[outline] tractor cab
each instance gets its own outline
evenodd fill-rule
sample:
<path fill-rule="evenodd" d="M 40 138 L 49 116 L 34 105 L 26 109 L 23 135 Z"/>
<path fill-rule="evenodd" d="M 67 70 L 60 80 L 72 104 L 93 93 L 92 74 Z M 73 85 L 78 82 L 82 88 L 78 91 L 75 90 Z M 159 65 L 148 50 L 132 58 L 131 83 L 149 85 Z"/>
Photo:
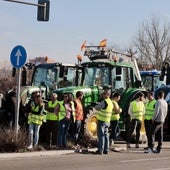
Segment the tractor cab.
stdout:
<path fill-rule="evenodd" d="M 78 85 L 79 81 L 77 74 L 77 69 L 76 65 L 71 64 L 55 63 L 47 63 L 43 64 L 40 64 L 36 66 L 33 73 L 31 85 L 40 87 L 41 86 L 46 87 L 46 92 L 48 96 L 48 93 L 58 88 L 73 86 L 74 86 Z M 79 78 L 81 77 L 80 75 Z"/>
<path fill-rule="evenodd" d="M 161 72 L 162 71 L 154 70 L 148 70 L 144 71 L 140 71 L 140 73 L 142 80 L 143 85 L 147 90 L 152 91 L 153 91 L 161 86 L 166 84 L 166 79 L 162 80 L 160 80 Z"/>
<path fill-rule="evenodd" d="M 82 81 L 82 86 L 98 86 L 100 90 L 103 87 L 109 86 L 114 91 L 118 91 L 122 94 L 124 91 L 130 87 L 137 87 L 141 86 L 141 78 L 139 72 L 138 67 L 136 67 L 136 61 L 132 55 L 122 53 L 114 51 L 111 49 L 107 49 L 103 47 L 95 46 L 86 46 L 86 51 L 85 49 L 84 55 L 88 57 L 91 61 L 89 62 L 82 63 L 83 72 Z"/>

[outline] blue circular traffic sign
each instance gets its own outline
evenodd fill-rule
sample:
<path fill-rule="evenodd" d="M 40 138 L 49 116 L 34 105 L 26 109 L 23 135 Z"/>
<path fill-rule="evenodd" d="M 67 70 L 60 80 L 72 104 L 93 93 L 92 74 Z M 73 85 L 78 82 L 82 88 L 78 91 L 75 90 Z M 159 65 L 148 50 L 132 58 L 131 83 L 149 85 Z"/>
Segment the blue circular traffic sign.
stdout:
<path fill-rule="evenodd" d="M 15 47 L 14 47 L 12 51 L 11 52 L 10 58 L 11 62 L 12 65 L 16 68 L 20 68 L 24 65 L 26 61 L 27 55 L 26 51 L 24 47 L 20 45 L 19 45 Z"/>

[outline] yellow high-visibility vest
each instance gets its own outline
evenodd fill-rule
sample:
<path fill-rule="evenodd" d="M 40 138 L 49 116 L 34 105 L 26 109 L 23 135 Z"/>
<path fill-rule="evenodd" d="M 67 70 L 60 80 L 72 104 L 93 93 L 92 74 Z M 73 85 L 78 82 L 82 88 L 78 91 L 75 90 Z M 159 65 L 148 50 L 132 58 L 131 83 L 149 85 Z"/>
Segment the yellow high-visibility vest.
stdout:
<path fill-rule="evenodd" d="M 42 125 L 43 119 L 44 121 L 44 116 L 46 115 L 42 114 L 37 115 L 39 114 L 37 114 L 29 113 L 28 118 L 28 124 L 34 123 L 38 125 Z M 31 111 L 35 112 L 39 113 L 38 112 L 40 108 L 39 104 L 38 106 L 33 106 L 31 109 Z M 43 105 L 40 106 L 43 107 Z"/>
<path fill-rule="evenodd" d="M 152 101 L 147 101 L 145 107 L 145 114 L 144 119 L 147 120 L 151 120 L 154 114 L 155 107 L 156 101 L 154 98 Z"/>
<path fill-rule="evenodd" d="M 114 108 L 113 109 L 111 119 L 112 120 L 119 120 L 120 118 L 120 114 L 115 112 L 114 109 Z M 116 106 L 118 108 L 120 108 L 118 104 L 115 100 L 112 100 L 113 104 L 113 108 L 114 107 Z M 120 112 L 121 112 L 121 111 L 120 110 Z"/>
<path fill-rule="evenodd" d="M 143 117 L 145 113 L 144 111 L 145 109 L 144 103 L 142 101 L 138 101 L 138 103 L 135 99 L 131 104 L 132 104 L 132 112 L 134 116 L 134 118 L 135 118 L 142 121 L 143 119 Z"/>
<path fill-rule="evenodd" d="M 64 101 L 59 101 L 61 102 L 57 102 L 60 104 L 60 108 L 58 116 L 58 119 L 59 121 L 63 119 L 64 117 L 65 119 L 66 114 L 66 110 L 64 106 Z M 74 123 L 75 121 L 75 111 L 74 102 L 71 102 L 71 106 L 73 118 Z"/>
<path fill-rule="evenodd" d="M 110 98 L 106 98 L 108 99 L 105 99 L 105 102 L 109 105 L 105 108 L 107 109 L 102 109 L 99 111 L 98 112 L 96 118 L 97 116 L 97 119 L 107 123 L 110 122 L 113 108 L 113 104 Z"/>
<path fill-rule="evenodd" d="M 46 118 L 46 120 L 58 120 L 58 116 L 55 116 L 57 115 L 53 112 L 51 112 L 47 111 Z M 55 109 L 56 105 L 57 107 L 58 102 L 57 99 L 54 103 L 51 101 L 48 102 L 48 107 L 51 108 Z"/>

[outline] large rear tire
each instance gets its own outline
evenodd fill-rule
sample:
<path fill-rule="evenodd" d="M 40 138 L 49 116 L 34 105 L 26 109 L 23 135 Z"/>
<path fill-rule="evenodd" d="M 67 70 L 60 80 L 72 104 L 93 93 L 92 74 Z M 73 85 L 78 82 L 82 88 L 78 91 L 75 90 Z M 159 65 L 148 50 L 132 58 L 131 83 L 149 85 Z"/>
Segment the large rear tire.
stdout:
<path fill-rule="evenodd" d="M 97 120 L 96 116 L 97 110 L 93 109 L 90 109 L 87 114 L 84 122 L 84 135 L 88 138 L 90 139 L 88 140 L 96 141 L 97 139 Z"/>

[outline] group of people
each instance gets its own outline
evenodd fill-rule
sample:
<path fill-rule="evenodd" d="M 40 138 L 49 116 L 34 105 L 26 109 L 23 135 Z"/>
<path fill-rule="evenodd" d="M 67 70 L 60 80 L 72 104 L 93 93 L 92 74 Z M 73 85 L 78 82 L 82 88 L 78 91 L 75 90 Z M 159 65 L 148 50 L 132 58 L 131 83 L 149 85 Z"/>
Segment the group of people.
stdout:
<path fill-rule="evenodd" d="M 63 93 L 62 100 L 58 101 L 56 92 L 51 94 L 51 100 L 44 104 L 40 94 L 34 92 L 30 101 L 29 100 L 27 111 L 28 111 L 29 137 L 30 144 L 28 147 L 29 150 L 38 145 L 39 137 L 39 132 L 40 128 L 44 120 L 46 123 L 46 142 L 48 146 L 53 145 L 57 145 L 57 149 L 63 149 L 67 147 L 67 137 L 71 124 L 75 125 L 74 126 L 72 136 L 75 146 L 78 142 L 82 122 L 84 119 L 83 104 L 82 106 L 83 92 L 81 91 L 77 91 L 75 100 L 72 95 L 68 93 Z M 128 131 L 126 128 L 127 138 L 127 148 L 130 148 L 132 139 L 135 135 L 136 148 L 139 148 L 140 137 L 140 133 L 143 119 L 147 138 L 147 143 L 148 145 L 145 149 L 145 153 L 149 153 L 152 152 L 156 153 L 160 153 L 162 147 L 163 137 L 163 126 L 168 110 L 168 105 L 164 98 L 164 91 L 159 91 L 157 95 L 158 99 L 155 101 L 153 92 L 148 92 L 146 100 L 144 94 L 140 92 L 137 93 L 134 100 L 130 102 L 130 105 L 128 110 L 128 114 L 130 118 L 130 125 Z M 97 125 L 98 149 L 95 154 L 109 154 L 109 148 L 114 146 L 114 142 L 116 138 L 120 133 L 119 128 L 119 124 L 120 114 L 122 111 L 121 107 L 119 106 L 120 94 L 116 92 L 111 93 L 109 89 L 104 90 L 101 102 L 95 106 L 96 111 Z M 155 150 L 155 137 L 156 133 L 158 137 L 158 144 Z"/>
<path fill-rule="evenodd" d="M 147 147 L 146 147 L 144 152 L 146 153 L 150 153 L 152 152 L 156 153 L 160 153 L 162 147 L 163 137 L 163 125 L 165 121 L 165 119 L 167 115 L 168 109 L 168 105 L 164 98 L 164 93 L 163 91 L 159 91 L 157 95 L 158 99 L 156 100 L 155 101 L 153 92 L 148 92 L 147 95 L 146 101 L 144 101 L 144 94 L 140 92 L 136 95 L 136 99 L 130 103 L 128 114 L 130 115 L 131 119 L 131 124 L 128 138 L 127 139 L 127 148 L 130 148 L 130 142 L 133 135 L 136 134 L 136 148 L 139 148 L 139 144 L 140 132 L 143 119 L 144 121 L 144 125 L 146 133 L 147 139 Z M 157 134 L 158 145 L 155 149 L 155 140 Z"/>
<path fill-rule="evenodd" d="M 140 133 L 143 120 L 147 138 L 147 146 L 144 151 L 146 153 L 160 153 L 162 147 L 163 137 L 163 126 L 168 110 L 168 105 L 164 98 L 164 91 L 159 91 L 157 95 L 158 99 L 155 101 L 153 92 L 149 92 L 148 91 L 146 101 L 143 92 L 139 92 L 135 95 L 135 99 L 131 102 L 128 110 L 128 114 L 130 118 L 129 125 L 129 129 L 126 129 L 127 137 L 127 148 L 131 148 L 131 142 L 133 137 L 135 136 L 136 148 L 139 148 Z M 109 150 L 109 144 L 112 146 L 117 134 L 119 133 L 119 129 L 118 125 L 121 111 L 123 110 L 119 107 L 118 103 L 120 99 L 120 95 L 116 92 L 111 95 L 110 90 L 105 90 L 103 94 L 103 100 L 95 107 L 97 111 L 98 109 L 97 116 L 98 123 L 97 125 L 98 147 L 96 154 L 108 154 Z M 158 144 L 155 149 L 155 138 L 156 134 L 158 138 Z M 109 134 L 109 132 L 109 126 L 111 130 Z"/>
<path fill-rule="evenodd" d="M 67 147 L 67 137 L 68 133 L 71 123 L 74 125 L 73 134 L 73 138 L 75 145 L 78 143 L 78 140 L 81 127 L 81 123 L 84 117 L 83 108 L 82 104 L 83 92 L 79 91 L 77 91 L 75 100 L 71 95 L 71 94 L 66 93 L 62 95 L 62 100 L 58 101 L 56 92 L 51 94 L 51 100 L 46 103 L 43 102 L 41 95 L 36 92 L 33 92 L 32 97 L 27 106 L 28 117 L 29 131 L 29 140 L 30 146 L 29 144 L 28 149 L 32 149 L 32 148 L 37 146 L 38 145 L 39 137 L 39 132 L 40 128 L 44 120 L 46 123 L 46 143 L 49 147 L 53 145 L 57 146 L 57 149 L 63 149 Z"/>

